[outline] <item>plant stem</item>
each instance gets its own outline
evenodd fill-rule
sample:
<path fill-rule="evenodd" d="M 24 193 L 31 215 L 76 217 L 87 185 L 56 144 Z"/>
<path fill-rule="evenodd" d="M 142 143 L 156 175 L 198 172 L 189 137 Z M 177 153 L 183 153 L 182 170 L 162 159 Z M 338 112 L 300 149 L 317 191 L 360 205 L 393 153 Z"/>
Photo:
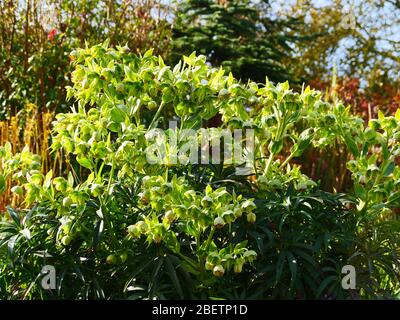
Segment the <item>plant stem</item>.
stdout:
<path fill-rule="evenodd" d="M 208 251 L 208 249 L 211 243 L 215 230 L 215 229 L 216 228 L 212 227 L 211 231 L 207 240 L 206 247 L 205 246 L 205 251 Z"/>
<path fill-rule="evenodd" d="M 292 152 L 285 160 L 280 166 L 281 169 L 285 167 L 294 156 L 295 152 Z"/>
<path fill-rule="evenodd" d="M 266 176 L 268 174 L 270 166 L 272 162 L 274 155 L 274 153 L 270 153 L 270 155 L 265 169 L 263 175 Z"/>
<path fill-rule="evenodd" d="M 154 124 L 159 117 L 160 114 L 165 104 L 163 103 L 165 102 L 161 102 L 161 103 L 155 115 L 150 124 L 148 129 L 152 129 Z"/>

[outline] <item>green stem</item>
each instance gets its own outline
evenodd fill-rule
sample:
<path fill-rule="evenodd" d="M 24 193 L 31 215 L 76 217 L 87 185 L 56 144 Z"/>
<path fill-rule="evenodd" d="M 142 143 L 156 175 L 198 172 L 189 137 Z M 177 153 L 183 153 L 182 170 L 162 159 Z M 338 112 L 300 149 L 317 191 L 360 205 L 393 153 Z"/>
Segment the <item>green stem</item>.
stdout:
<path fill-rule="evenodd" d="M 205 246 L 205 251 L 208 251 L 210 245 L 215 231 L 215 229 L 216 228 L 212 227 L 211 231 L 207 240 L 206 247 Z"/>
<path fill-rule="evenodd" d="M 165 105 L 162 101 L 154 117 L 153 118 L 151 123 L 150 124 L 148 129 L 152 129 L 154 124 L 159 117 L 164 106 Z"/>
<path fill-rule="evenodd" d="M 281 169 L 285 167 L 294 156 L 295 152 L 292 152 L 285 160 L 280 166 Z"/>
<path fill-rule="evenodd" d="M 274 157 L 274 153 L 270 153 L 270 155 L 265 169 L 263 175 L 266 176 L 268 174 L 270 166 Z"/>

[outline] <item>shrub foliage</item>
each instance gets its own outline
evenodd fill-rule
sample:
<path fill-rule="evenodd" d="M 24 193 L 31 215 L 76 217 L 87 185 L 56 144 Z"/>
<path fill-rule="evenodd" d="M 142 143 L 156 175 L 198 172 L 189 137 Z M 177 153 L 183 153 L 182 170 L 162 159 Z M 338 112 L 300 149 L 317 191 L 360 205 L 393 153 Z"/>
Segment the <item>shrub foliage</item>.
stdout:
<path fill-rule="evenodd" d="M 400 200 L 400 168 L 398 164 L 400 148 L 400 111 L 390 118 L 381 114 L 366 126 L 361 118 L 354 116 L 341 102 L 330 104 L 322 100 L 319 92 L 306 88 L 300 93 L 293 92 L 287 83 L 271 84 L 242 83 L 223 70 L 208 67 L 204 56 L 187 55 L 172 68 L 150 51 L 138 56 L 125 47 L 109 48 L 105 43 L 72 52 L 74 70 L 68 96 L 75 103 L 70 113 L 57 114 L 52 136 L 52 151 L 64 150 L 72 169 L 67 176 L 54 176 L 52 171 L 44 173 L 37 169 L 38 157 L 27 150 L 15 155 L 8 144 L 0 149 L 0 191 L 4 190 L 7 181 L 12 181 L 12 191 L 24 200 L 24 208 L 7 208 L 0 224 L 0 296 L 4 298 L 99 298 L 158 299 L 203 298 L 366 298 L 397 295 L 399 289 L 399 222 L 397 217 Z M 158 155 L 162 162 L 148 163 L 145 152 L 157 142 L 166 151 L 196 142 L 197 136 L 185 137 L 184 129 L 204 129 L 210 119 L 220 119 L 220 129 L 254 129 L 254 161 L 250 175 L 237 175 L 234 166 L 226 162 L 208 165 L 191 163 L 184 153 L 174 165 L 169 152 Z M 301 155 L 312 148 L 322 150 L 333 145 L 344 145 L 349 153 L 347 166 L 353 180 L 353 190 L 346 194 L 328 193 L 301 171 Z M 43 265 L 54 265 L 57 272 L 57 289 L 46 291 L 39 285 Z M 357 289 L 348 291 L 341 288 L 342 267 L 349 264 L 357 269 Z M 176 130 L 167 127 L 170 119 L 179 121 Z M 148 137 L 154 128 L 160 128 L 158 138 Z M 176 135 L 176 142 L 159 138 Z M 211 135 L 217 128 L 208 128 Z"/>

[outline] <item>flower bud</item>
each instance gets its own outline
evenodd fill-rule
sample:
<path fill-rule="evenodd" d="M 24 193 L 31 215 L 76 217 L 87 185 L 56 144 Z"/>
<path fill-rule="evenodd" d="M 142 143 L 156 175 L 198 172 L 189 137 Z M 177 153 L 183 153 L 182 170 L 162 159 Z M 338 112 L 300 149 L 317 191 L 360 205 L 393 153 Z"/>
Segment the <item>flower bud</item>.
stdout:
<path fill-rule="evenodd" d="M 128 232 L 132 237 L 137 238 L 141 236 L 141 232 L 140 227 L 136 224 L 134 225 L 132 225 L 128 226 Z"/>
<path fill-rule="evenodd" d="M 20 186 L 15 186 L 11 189 L 11 193 L 12 192 L 20 196 L 24 195 L 23 194 L 23 188 Z"/>
<path fill-rule="evenodd" d="M 224 275 L 225 271 L 222 265 L 218 265 L 214 267 L 213 272 L 214 276 L 218 277 L 222 277 Z"/>
<path fill-rule="evenodd" d="M 106 260 L 106 263 L 112 265 L 114 265 L 118 263 L 119 261 L 119 257 L 113 254 L 111 255 L 109 255 Z"/>
<path fill-rule="evenodd" d="M 216 217 L 218 218 L 215 218 L 214 222 L 214 226 L 216 229 L 220 229 L 224 227 L 225 223 L 225 221 L 220 217 Z"/>
<path fill-rule="evenodd" d="M 205 207 L 209 207 L 212 203 L 212 198 L 208 196 L 205 196 L 201 201 L 202 206 Z"/>
<path fill-rule="evenodd" d="M 175 215 L 173 211 L 171 210 L 170 210 L 166 212 L 164 216 L 165 219 L 170 223 L 172 223 L 174 221 L 175 217 Z"/>
<path fill-rule="evenodd" d="M 235 216 L 238 218 L 239 218 L 241 217 L 243 213 L 241 208 L 235 208 L 234 211 Z"/>
<path fill-rule="evenodd" d="M 247 200 L 243 202 L 241 206 L 243 210 L 247 212 L 250 212 L 257 207 L 255 205 L 254 202 Z"/>
<path fill-rule="evenodd" d="M 63 207 L 68 208 L 72 205 L 72 201 L 71 198 L 67 197 L 64 198 L 62 204 L 63 202 Z"/>
<path fill-rule="evenodd" d="M 244 263 L 242 262 L 244 261 L 237 261 L 234 266 L 234 272 L 237 273 L 241 273 L 243 268 Z"/>
<path fill-rule="evenodd" d="M 93 197 L 97 197 L 103 192 L 103 188 L 102 185 L 97 184 L 93 184 L 91 187 L 91 193 Z"/>
<path fill-rule="evenodd" d="M 68 235 L 64 236 L 61 240 L 61 242 L 64 246 L 68 246 L 71 243 L 72 239 L 72 237 Z"/>
<path fill-rule="evenodd" d="M 252 224 L 255 223 L 256 219 L 256 215 L 252 212 L 251 212 L 247 214 L 247 221 Z"/>

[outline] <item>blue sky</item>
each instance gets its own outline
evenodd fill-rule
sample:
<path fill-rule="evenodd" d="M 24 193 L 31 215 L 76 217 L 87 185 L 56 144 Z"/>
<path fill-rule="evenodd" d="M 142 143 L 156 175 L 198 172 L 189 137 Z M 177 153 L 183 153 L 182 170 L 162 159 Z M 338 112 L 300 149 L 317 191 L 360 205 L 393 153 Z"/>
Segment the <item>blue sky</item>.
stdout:
<path fill-rule="evenodd" d="M 345 11 L 354 13 L 357 23 L 364 27 L 366 31 L 360 30 L 364 35 L 368 32 L 381 39 L 377 41 L 377 49 L 383 49 L 394 48 L 390 41 L 397 41 L 397 50 L 395 50 L 395 54 L 400 55 L 400 28 L 398 15 L 400 12 L 399 10 L 393 10 L 393 5 L 385 1 L 383 7 L 377 7 L 374 0 L 345 0 L 341 2 L 346 4 L 344 5 Z M 346 49 L 354 46 L 354 41 L 351 39 L 346 39 L 341 43 L 339 48 L 332 57 L 331 62 L 332 66 L 336 65 L 340 71 L 346 68 Z M 270 0 L 274 10 L 283 9 L 296 2 L 296 0 Z M 331 0 L 312 0 L 313 4 L 318 7 L 330 6 L 335 1 Z M 358 10 L 361 4 L 365 10 L 361 15 Z M 382 24 L 386 24 L 386 27 L 382 28 Z M 353 10 L 351 8 L 353 4 Z"/>

